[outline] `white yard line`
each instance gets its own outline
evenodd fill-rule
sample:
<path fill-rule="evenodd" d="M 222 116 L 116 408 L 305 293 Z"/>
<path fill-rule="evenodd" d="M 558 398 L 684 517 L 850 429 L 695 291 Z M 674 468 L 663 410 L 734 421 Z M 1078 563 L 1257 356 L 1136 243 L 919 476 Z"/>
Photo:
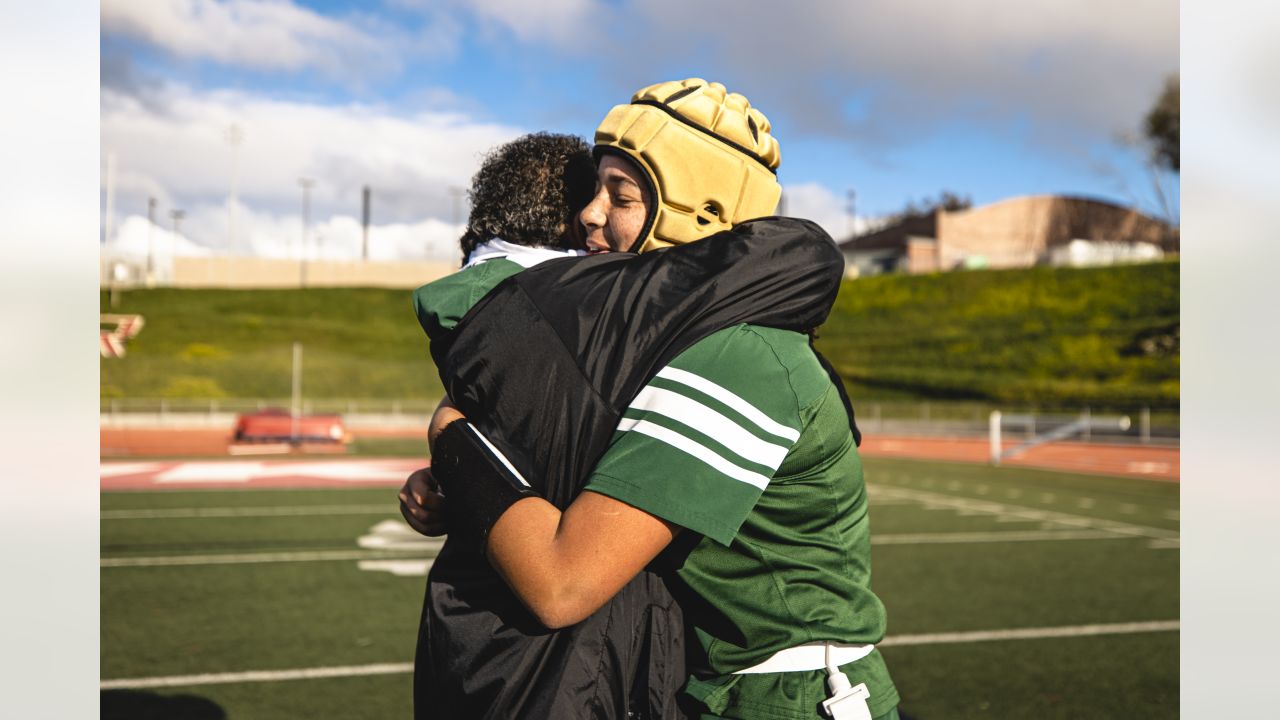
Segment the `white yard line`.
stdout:
<path fill-rule="evenodd" d="M 112 510 L 105 510 L 100 513 L 101 520 L 213 518 L 299 516 L 397 514 L 399 509 L 395 504 L 389 502 L 380 504 L 362 505 L 325 505 L 270 507 L 230 507 Z"/>
<path fill-rule="evenodd" d="M 1045 522 L 1082 529 L 1107 531 L 1120 535 L 1140 537 L 1163 541 L 1175 541 L 1180 538 L 1177 532 L 1164 529 L 1059 512 L 1034 509 L 990 501 L 957 497 L 946 494 L 878 485 L 875 491 L 887 499 L 911 499 L 921 503 L 927 509 L 945 508 L 964 513 L 975 513 L 991 515 L 1001 520 Z"/>
<path fill-rule="evenodd" d="M 383 663 L 366 665 L 309 668 L 269 671 L 256 671 L 159 677 L 104 680 L 99 684 L 102 690 L 151 688 L 236 683 L 265 682 L 305 679 L 314 679 L 408 673 L 413 672 L 413 663 Z"/>
<path fill-rule="evenodd" d="M 408 547 L 385 548 L 382 552 L 362 550 L 307 551 L 268 553 L 251 553 L 216 555 L 185 555 L 105 558 L 100 561 L 101 568 L 223 565 L 289 562 L 310 562 L 355 560 L 418 561 L 425 560 L 421 553 L 438 551 L 442 541 L 421 540 Z M 872 544 L 877 545 L 909 545 L 1087 540 L 1123 539 L 1113 531 L 1099 530 L 1068 530 L 891 534 L 873 535 Z M 385 554 L 395 550 L 413 553 L 418 555 Z"/>
<path fill-rule="evenodd" d="M 380 560 L 421 559 L 421 552 L 438 548 L 438 544 L 431 546 L 424 543 L 424 548 L 414 550 L 419 553 L 416 557 L 399 554 L 390 554 L 386 551 L 372 552 L 359 550 L 313 551 L 216 555 L 193 555 L 105 558 L 100 560 L 100 568 L 134 567 L 181 566 L 222 565 L 286 562 L 305 562 L 351 560 Z"/>
<path fill-rule="evenodd" d="M 365 665 L 204 674 L 177 676 L 111 679 L 100 681 L 100 690 L 160 688 L 232 683 L 269 682 L 304 679 L 315 679 L 409 673 L 413 671 L 413 663 L 383 663 Z M 1178 631 L 1181 625 L 1178 620 L 995 630 L 889 636 L 879 643 L 880 647 L 930 645 L 1009 640 L 1025 640 Z"/>
<path fill-rule="evenodd" d="M 1159 632 L 1177 632 L 1180 628 L 1179 620 L 1141 622 L 1013 629 L 889 636 L 879 643 L 879 647 L 946 644 L 990 641 L 1040 639 Z"/>
<path fill-rule="evenodd" d="M 960 532 L 950 533 L 889 534 L 872 534 L 872 545 L 907 545 L 930 544 L 1013 542 L 1081 540 L 1110 540 L 1127 539 L 1108 531 L 1098 530 L 1086 530 L 1070 531 L 1055 530 L 1049 531 Z"/>

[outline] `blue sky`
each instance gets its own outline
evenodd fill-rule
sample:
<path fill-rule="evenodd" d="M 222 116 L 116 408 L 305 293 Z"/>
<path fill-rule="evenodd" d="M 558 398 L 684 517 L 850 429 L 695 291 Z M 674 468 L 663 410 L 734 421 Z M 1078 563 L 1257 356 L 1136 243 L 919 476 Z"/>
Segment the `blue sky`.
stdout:
<path fill-rule="evenodd" d="M 300 221 L 298 176 L 315 178 L 313 218 L 325 252 L 336 258 L 355 251 L 361 185 L 373 186 L 377 255 L 449 254 L 457 232 L 454 189 L 466 186 L 484 150 L 526 131 L 549 130 L 590 136 L 604 112 L 642 86 L 666 79 L 703 76 L 744 94 L 771 119 L 784 156 L 780 172 L 790 214 L 812 216 L 837 237 L 916 200 L 950 189 L 983 204 L 1019 194 L 1060 193 L 1098 197 L 1163 215 L 1142 149 L 1120 138 L 1135 135 L 1165 76 L 1178 72 L 1178 6 L 1163 0 L 1129 2 L 977 0 L 961 3 L 914 0 L 811 0 L 785 4 L 714 0 L 544 0 L 390 0 L 361 3 L 277 0 L 104 0 L 102 7 L 102 147 L 112 158 L 112 241 L 138 243 L 148 196 L 157 198 L 162 219 L 175 207 L 187 211 L 177 252 L 293 254 Z M 1177 211 L 1177 177 L 1165 174 L 1159 179 Z M 234 123 L 245 138 L 234 150 L 223 136 Z M 847 190 L 856 190 L 856 219 L 846 216 Z"/>

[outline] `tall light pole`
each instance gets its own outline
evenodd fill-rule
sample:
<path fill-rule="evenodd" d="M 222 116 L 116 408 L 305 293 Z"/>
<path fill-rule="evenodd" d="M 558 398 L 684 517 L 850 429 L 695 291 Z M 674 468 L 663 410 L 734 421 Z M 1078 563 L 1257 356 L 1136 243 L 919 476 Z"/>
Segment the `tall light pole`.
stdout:
<path fill-rule="evenodd" d="M 233 123 L 226 131 L 224 137 L 231 146 L 232 154 L 232 161 L 230 185 L 230 192 L 228 202 L 228 252 L 232 255 L 236 255 L 236 224 L 238 181 L 238 148 L 244 138 L 244 134 L 241 128 Z"/>
<path fill-rule="evenodd" d="M 176 254 L 176 245 L 180 232 L 180 225 L 181 221 L 185 215 L 185 211 L 178 209 L 172 209 L 169 213 L 173 223 L 173 233 L 171 239 L 171 262 Z M 175 270 L 174 275 L 176 275 L 176 262 L 174 262 L 175 266 Z M 171 281 L 177 278 L 172 278 Z"/>
<path fill-rule="evenodd" d="M 109 150 L 106 155 L 105 180 L 104 184 L 105 190 L 105 207 L 103 244 L 110 244 L 114 230 L 114 191 L 116 167 L 116 154 Z"/>
<path fill-rule="evenodd" d="M 449 191 L 452 198 L 452 224 L 456 226 L 460 225 L 461 221 L 461 212 L 462 200 L 466 194 L 465 188 L 454 186 L 450 186 Z"/>
<path fill-rule="evenodd" d="M 173 209 L 169 213 L 173 223 L 173 233 L 175 241 L 180 234 L 180 225 L 181 221 L 185 216 L 185 211 L 178 209 Z"/>
<path fill-rule="evenodd" d="M 307 277 L 307 264 L 306 257 L 310 220 L 310 192 L 315 183 L 314 179 L 302 177 L 297 180 L 303 192 L 302 199 L 302 228 L 301 249 L 300 282 L 302 287 L 306 287 Z"/>
<path fill-rule="evenodd" d="M 853 237 L 856 227 L 856 218 L 855 211 L 856 191 L 853 189 L 847 189 L 847 203 L 846 208 L 848 231 L 849 236 Z"/>
<path fill-rule="evenodd" d="M 364 185 L 362 195 L 362 227 L 363 231 L 362 260 L 367 262 L 369 258 L 369 226 L 371 218 L 371 190 L 370 186 Z"/>
<path fill-rule="evenodd" d="M 149 286 L 154 283 L 154 257 L 153 234 L 153 228 L 155 224 L 155 213 L 157 205 L 157 200 L 153 197 L 148 197 L 148 222 L 147 245 L 148 250 L 146 275 Z"/>

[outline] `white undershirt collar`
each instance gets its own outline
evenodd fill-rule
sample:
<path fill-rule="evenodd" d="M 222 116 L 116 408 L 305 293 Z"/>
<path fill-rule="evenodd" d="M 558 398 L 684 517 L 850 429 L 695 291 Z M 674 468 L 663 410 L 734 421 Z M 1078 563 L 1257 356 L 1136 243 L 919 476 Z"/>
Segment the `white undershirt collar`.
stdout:
<path fill-rule="evenodd" d="M 579 257 L 588 254 L 581 250 L 567 250 L 544 247 L 532 247 L 513 243 L 497 238 L 493 238 L 475 247 L 468 257 L 464 269 L 494 259 L 505 258 L 527 269 L 548 260 L 570 257 Z"/>

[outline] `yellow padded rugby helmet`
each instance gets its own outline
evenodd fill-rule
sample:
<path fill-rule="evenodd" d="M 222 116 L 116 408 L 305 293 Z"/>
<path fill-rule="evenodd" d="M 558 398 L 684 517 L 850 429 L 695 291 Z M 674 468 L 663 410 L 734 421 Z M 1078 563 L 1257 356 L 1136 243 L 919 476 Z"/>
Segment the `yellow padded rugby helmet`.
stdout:
<path fill-rule="evenodd" d="M 630 252 L 642 252 L 698 240 L 745 221 L 774 214 L 782 191 L 775 174 L 780 161 L 780 148 L 770 133 L 770 122 L 740 94 L 727 92 L 723 85 L 694 78 L 651 85 L 635 93 L 630 104 L 614 106 L 595 132 L 595 154 L 619 153 L 637 163 L 649 178 L 655 201 L 645 227 Z"/>

